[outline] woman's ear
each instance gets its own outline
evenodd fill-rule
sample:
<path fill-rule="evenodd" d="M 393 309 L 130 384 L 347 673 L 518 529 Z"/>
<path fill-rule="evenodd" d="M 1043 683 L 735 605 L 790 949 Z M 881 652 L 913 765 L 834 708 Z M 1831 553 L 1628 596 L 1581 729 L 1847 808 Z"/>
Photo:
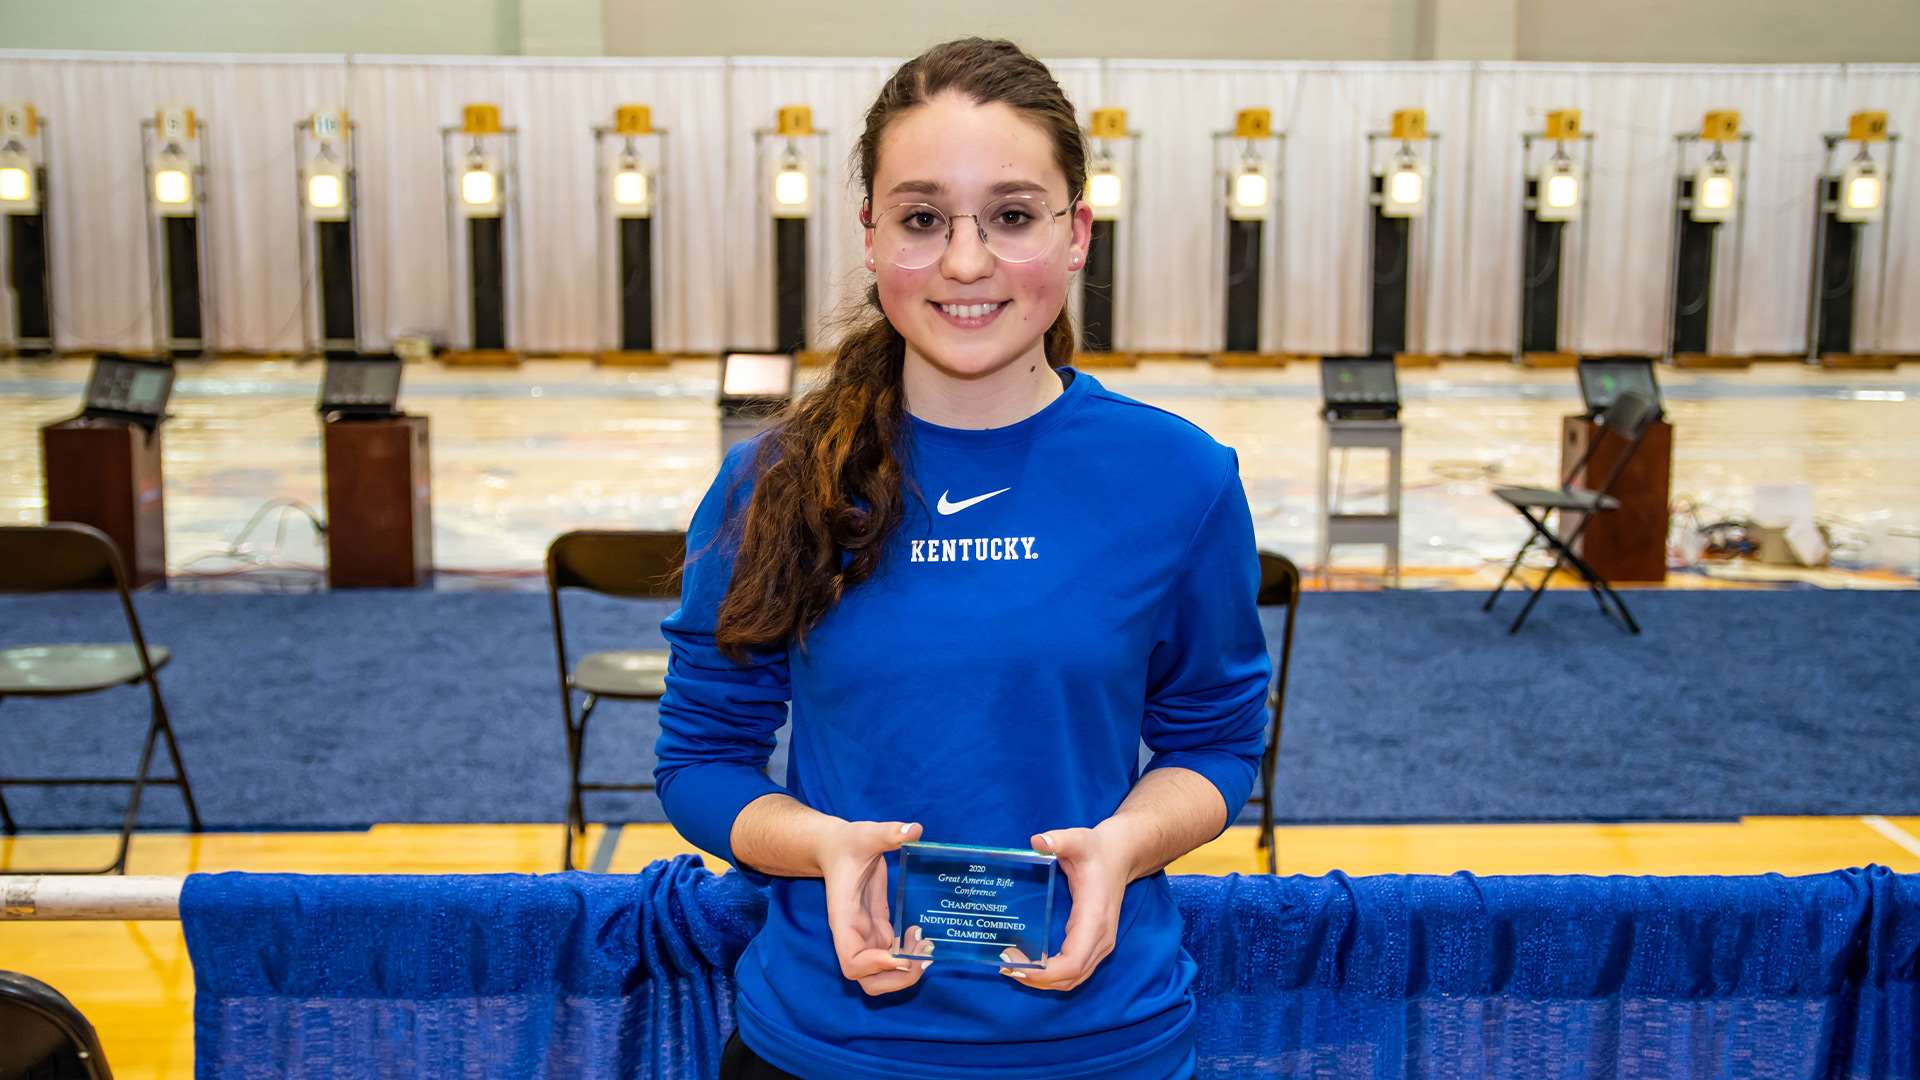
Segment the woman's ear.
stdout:
<path fill-rule="evenodd" d="M 863 198 L 859 214 L 859 220 L 862 225 L 864 257 L 865 266 L 870 272 L 875 270 L 874 248 L 873 250 L 875 230 L 870 227 L 871 221 L 871 201 L 869 197 Z"/>
<path fill-rule="evenodd" d="M 1071 223 L 1071 236 L 1068 260 L 1070 269 L 1077 270 L 1084 266 L 1091 241 L 1093 214 L 1090 204 L 1082 199 L 1075 203 L 1069 219 Z"/>

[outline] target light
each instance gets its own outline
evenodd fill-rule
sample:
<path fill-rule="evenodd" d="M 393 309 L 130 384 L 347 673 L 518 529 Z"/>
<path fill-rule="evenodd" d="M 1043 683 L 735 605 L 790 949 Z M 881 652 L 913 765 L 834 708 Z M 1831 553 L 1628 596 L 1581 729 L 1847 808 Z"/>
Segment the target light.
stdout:
<path fill-rule="evenodd" d="M 1537 214 L 1542 221 L 1564 221 L 1579 217 L 1582 196 L 1580 179 L 1573 162 L 1563 150 L 1556 150 L 1540 180 Z"/>
<path fill-rule="evenodd" d="M 1840 190 L 1841 197 L 1837 215 L 1842 222 L 1871 222 L 1880 220 L 1883 211 L 1884 183 L 1878 167 L 1863 147 L 1861 152 L 1847 167 L 1842 174 Z"/>
<path fill-rule="evenodd" d="M 1427 201 L 1427 168 L 1414 154 L 1410 147 L 1404 147 L 1395 157 L 1386 175 L 1382 212 L 1389 217 L 1420 217 L 1424 212 Z"/>
<path fill-rule="evenodd" d="M 1696 172 L 1692 191 L 1691 220 L 1698 222 L 1723 222 L 1733 219 L 1737 202 L 1737 182 L 1731 171 L 1730 165 L 1717 144 L 1715 148 Z"/>

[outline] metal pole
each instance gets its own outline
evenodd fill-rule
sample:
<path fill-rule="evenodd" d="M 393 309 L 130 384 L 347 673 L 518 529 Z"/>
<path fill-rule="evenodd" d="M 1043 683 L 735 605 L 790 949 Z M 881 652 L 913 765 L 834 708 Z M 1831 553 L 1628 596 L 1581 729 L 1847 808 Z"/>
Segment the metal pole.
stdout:
<path fill-rule="evenodd" d="M 1697 137 L 1689 133 L 1680 133 L 1675 136 L 1676 148 L 1675 169 L 1669 180 L 1671 195 L 1669 206 L 1669 254 L 1666 283 L 1664 293 L 1661 360 L 1672 364 L 1675 354 L 1674 345 L 1678 274 L 1683 227 L 1680 223 L 1681 186 L 1688 171 L 1687 147 Z M 1744 199 L 1744 176 L 1737 197 Z M 1692 197 L 1699 198 L 1696 191 Z"/>
<path fill-rule="evenodd" d="M 206 183 L 209 174 L 210 144 L 209 125 L 203 120 L 196 120 L 200 135 L 195 141 L 196 151 L 194 163 L 195 189 L 193 193 L 196 250 L 198 259 L 197 276 L 201 308 L 200 359 L 211 359 L 219 347 L 215 339 L 219 332 L 217 287 L 213 267 Z"/>
<path fill-rule="evenodd" d="M 668 182 L 669 162 L 669 129 L 655 129 L 655 144 L 658 149 L 658 165 L 653 182 L 652 203 L 653 224 L 649 226 L 650 306 L 654 314 L 653 349 L 658 352 L 668 352 L 663 342 L 662 318 L 666 310 L 664 303 L 664 275 L 659 270 L 664 264 L 660 255 L 666 242 L 662 209 L 667 206 L 671 196 Z"/>
<path fill-rule="evenodd" d="M 523 232 L 520 188 L 521 178 L 518 165 L 519 147 L 517 127 L 504 127 L 499 134 L 505 147 L 504 157 L 508 164 L 502 178 L 507 185 L 504 212 L 510 216 L 502 228 L 502 240 L 506 247 L 503 259 L 502 281 L 507 293 L 502 306 L 505 324 L 502 335 L 502 347 L 515 355 L 529 350 L 525 315 L 524 284 L 521 264 Z"/>
<path fill-rule="evenodd" d="M 1130 277 L 1132 259 L 1131 248 L 1136 245 L 1139 216 L 1132 211 L 1141 204 L 1140 189 L 1141 130 L 1126 130 L 1124 141 L 1127 158 L 1127 184 L 1121 203 L 1121 220 L 1132 223 L 1127 229 L 1115 229 L 1115 245 L 1113 271 L 1113 289 L 1115 296 L 1128 300 L 1128 307 L 1115 310 L 1110 328 L 1110 350 L 1128 355 L 1131 363 L 1137 363 L 1138 336 L 1134 331 L 1135 320 L 1129 318 L 1125 344 L 1122 344 L 1120 311 L 1133 311 L 1136 299 L 1133 295 L 1139 280 Z M 1123 280 L 1127 287 L 1122 289 Z"/>
<path fill-rule="evenodd" d="M 142 167 L 140 186 L 143 213 L 146 224 L 149 272 L 149 320 L 155 356 L 170 356 L 168 317 L 162 302 L 162 227 L 153 205 L 154 123 L 153 119 L 143 119 L 141 123 Z"/>
<path fill-rule="evenodd" d="M 823 220 L 828 210 L 829 173 L 827 129 L 815 129 L 813 136 L 815 186 L 812 194 L 813 210 L 810 215 L 805 257 L 807 269 L 802 325 L 808 351 L 821 350 L 826 343 L 822 339 L 819 310 L 821 299 L 833 286 L 828 271 L 829 267 L 827 231 Z"/>
<path fill-rule="evenodd" d="M 1899 137 L 1896 133 L 1887 137 L 1887 162 L 1883 176 L 1882 191 L 1882 217 L 1880 222 L 1879 251 L 1879 266 L 1874 309 L 1874 352 L 1887 352 L 1887 340 L 1884 326 L 1888 252 L 1893 234 L 1892 217 L 1895 204 L 1892 197 L 1892 190 Z"/>
<path fill-rule="evenodd" d="M 1743 355 L 1739 335 L 1739 312 L 1741 293 L 1749 156 L 1752 133 L 1741 133 L 1741 160 L 1736 200 L 1728 320 L 1729 340 L 1724 343 L 1727 352 L 1736 355 Z"/>
<path fill-rule="evenodd" d="M 1437 228 L 1432 216 L 1439 211 L 1439 202 L 1436 196 L 1438 179 L 1441 174 L 1438 155 L 1442 136 L 1441 132 L 1428 132 L 1429 160 L 1426 213 L 1409 225 L 1409 257 L 1417 235 L 1420 251 L 1418 269 L 1420 286 L 1418 310 L 1419 328 L 1419 353 L 1430 354 L 1435 352 L 1430 332 L 1431 288 L 1431 270 L 1433 235 Z M 1408 351 L 1412 351 L 1411 323 L 1414 319 L 1409 315 Z M 1409 307 L 1414 306 L 1410 292 Z"/>
<path fill-rule="evenodd" d="M 1518 232 L 1519 251 L 1517 261 L 1519 287 L 1516 291 L 1515 335 L 1512 362 L 1517 365 L 1523 362 L 1525 351 L 1525 331 L 1528 285 L 1531 274 L 1531 254 L 1529 241 L 1532 234 L 1532 218 L 1536 211 L 1527 207 L 1526 185 L 1532 174 L 1531 154 L 1532 134 L 1523 132 L 1520 137 L 1522 146 L 1521 167 L 1522 218 Z M 1543 196 L 1536 187 L 1535 208 Z"/>
<path fill-rule="evenodd" d="M 452 138 L 456 128 L 449 126 L 441 129 L 443 155 L 443 198 L 446 233 L 446 249 L 448 266 L 446 327 L 445 328 L 447 348 L 471 348 L 471 344 L 462 344 L 460 312 L 463 306 L 460 301 L 462 290 L 460 275 L 460 261 L 455 246 L 460 243 L 458 232 L 460 220 L 454 199 L 458 197 L 453 159 Z M 470 333 L 464 339 L 470 343 Z"/>
<path fill-rule="evenodd" d="M 617 270 L 609 270 L 609 233 L 614 224 L 609 211 L 607 189 L 610 179 L 605 157 L 605 139 L 611 129 L 596 124 L 590 128 L 593 140 L 595 200 L 595 293 L 596 297 L 594 339 L 596 349 L 620 349 L 621 341 L 617 329 L 618 320 L 610 295 L 618 288 L 619 276 Z"/>
<path fill-rule="evenodd" d="M 1287 346 L 1287 318 L 1285 244 L 1286 205 L 1285 200 L 1287 132 L 1275 134 L 1275 162 L 1271 205 L 1268 212 L 1268 231 L 1271 235 L 1271 275 L 1263 277 L 1262 290 L 1275 298 L 1274 324 L 1277 330 L 1268 344 L 1273 351 L 1285 353 Z"/>
<path fill-rule="evenodd" d="M 1209 294 L 1221 303 L 1214 324 L 1220 335 L 1212 345 L 1213 351 L 1224 351 L 1229 343 L 1224 313 L 1228 307 L 1227 297 L 1231 284 L 1231 276 L 1226 267 L 1227 254 L 1231 249 L 1230 233 L 1232 226 L 1233 187 L 1232 150 L 1234 132 L 1212 132 L 1213 197 L 1209 209 L 1213 223 L 1208 233 Z"/>
<path fill-rule="evenodd" d="M 1365 351 L 1368 355 L 1374 355 L 1373 325 L 1375 285 L 1375 233 L 1380 206 L 1385 202 L 1385 189 L 1376 194 L 1373 190 L 1375 155 L 1380 135 L 1370 131 L 1366 136 L 1365 163 L 1363 171 L 1363 182 L 1367 193 L 1365 203 L 1368 208 L 1363 229 L 1363 286 L 1360 292 L 1363 299 L 1362 331 L 1366 342 Z M 1326 583 L 1323 575 L 1322 586 Z"/>
<path fill-rule="evenodd" d="M 1563 325 L 1572 324 L 1560 343 L 1563 351 L 1579 353 L 1585 350 L 1587 282 L 1590 246 L 1588 225 L 1594 207 L 1593 160 L 1595 134 L 1589 133 L 1582 136 L 1583 150 L 1581 194 L 1584 205 L 1574 227 L 1577 231 L 1578 255 L 1574 265 L 1575 272 L 1570 287 L 1563 281 L 1563 289 L 1570 294 L 1567 318 L 1563 319 Z"/>
<path fill-rule="evenodd" d="M 158 876 L 60 876 L 0 875 L 0 921 L 48 920 L 75 921 L 178 920 L 183 878 Z"/>
<path fill-rule="evenodd" d="M 302 348 L 302 359 L 321 354 L 323 350 L 324 328 L 320 326 L 315 307 L 315 292 L 324 285 L 315 281 L 317 274 L 316 261 L 311 253 L 310 231 L 314 226 L 307 216 L 302 154 L 304 147 L 302 135 L 311 124 L 312 120 L 300 120 L 293 125 L 294 136 L 293 175 L 297 229 L 297 252 L 300 287 L 300 304 Z"/>
<path fill-rule="evenodd" d="M 1833 152 L 1841 137 L 1831 134 L 1824 134 L 1825 150 L 1821 169 L 1816 181 L 1813 225 L 1814 229 L 1813 256 L 1811 265 L 1808 316 L 1806 332 L 1807 351 L 1805 359 L 1808 364 L 1818 364 L 1820 357 L 1820 323 L 1824 301 L 1824 286 L 1823 273 L 1826 243 L 1827 183 L 1831 175 Z"/>
<path fill-rule="evenodd" d="M 360 207 L 358 196 L 357 155 L 357 123 L 350 120 L 347 125 L 347 134 L 343 156 L 346 172 L 344 197 L 348 210 L 348 235 L 351 248 L 349 266 L 354 298 L 353 343 L 356 352 L 362 348 L 366 339 L 365 325 L 368 318 L 363 285 L 363 251 L 359 229 Z"/>

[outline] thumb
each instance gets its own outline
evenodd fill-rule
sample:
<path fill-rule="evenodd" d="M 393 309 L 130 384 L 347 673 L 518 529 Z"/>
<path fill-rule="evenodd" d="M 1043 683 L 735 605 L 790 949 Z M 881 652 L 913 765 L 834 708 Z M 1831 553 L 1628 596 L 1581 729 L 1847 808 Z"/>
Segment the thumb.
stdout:
<path fill-rule="evenodd" d="M 1070 846 L 1070 841 L 1064 841 L 1063 834 L 1070 830 L 1061 830 L 1034 834 L 1030 839 L 1030 845 L 1033 850 L 1042 854 L 1061 855 L 1067 854 L 1065 848 Z"/>
<path fill-rule="evenodd" d="M 866 822 L 861 836 L 872 851 L 883 852 L 897 850 L 902 844 L 918 840 L 923 827 L 918 823 L 892 822 Z"/>

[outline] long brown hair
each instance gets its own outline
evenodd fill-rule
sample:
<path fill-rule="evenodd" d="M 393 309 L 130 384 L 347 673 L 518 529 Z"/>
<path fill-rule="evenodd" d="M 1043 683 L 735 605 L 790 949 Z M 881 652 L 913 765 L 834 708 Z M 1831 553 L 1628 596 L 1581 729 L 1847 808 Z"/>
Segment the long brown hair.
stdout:
<path fill-rule="evenodd" d="M 740 527 L 739 546 L 729 587 L 718 613 L 715 641 L 726 654 L 742 660 L 750 648 L 804 643 L 805 636 L 849 589 L 875 571 L 888 539 L 903 517 L 907 474 L 902 436 L 906 420 L 902 375 L 905 341 L 882 311 L 876 283 L 852 315 L 825 380 L 773 420 L 751 467 L 758 479 Z M 1086 148 L 1073 107 L 1046 66 L 1009 41 L 968 38 L 937 45 L 897 69 L 868 111 L 853 158 L 863 192 L 871 198 L 881 139 L 892 120 L 944 92 L 960 92 L 979 104 L 1004 103 L 1045 130 L 1053 143 L 1056 163 L 1067 180 L 1070 206 L 1078 198 L 1086 179 Z M 1047 363 L 1056 368 L 1070 361 L 1077 337 L 1065 306 L 1044 337 Z"/>

